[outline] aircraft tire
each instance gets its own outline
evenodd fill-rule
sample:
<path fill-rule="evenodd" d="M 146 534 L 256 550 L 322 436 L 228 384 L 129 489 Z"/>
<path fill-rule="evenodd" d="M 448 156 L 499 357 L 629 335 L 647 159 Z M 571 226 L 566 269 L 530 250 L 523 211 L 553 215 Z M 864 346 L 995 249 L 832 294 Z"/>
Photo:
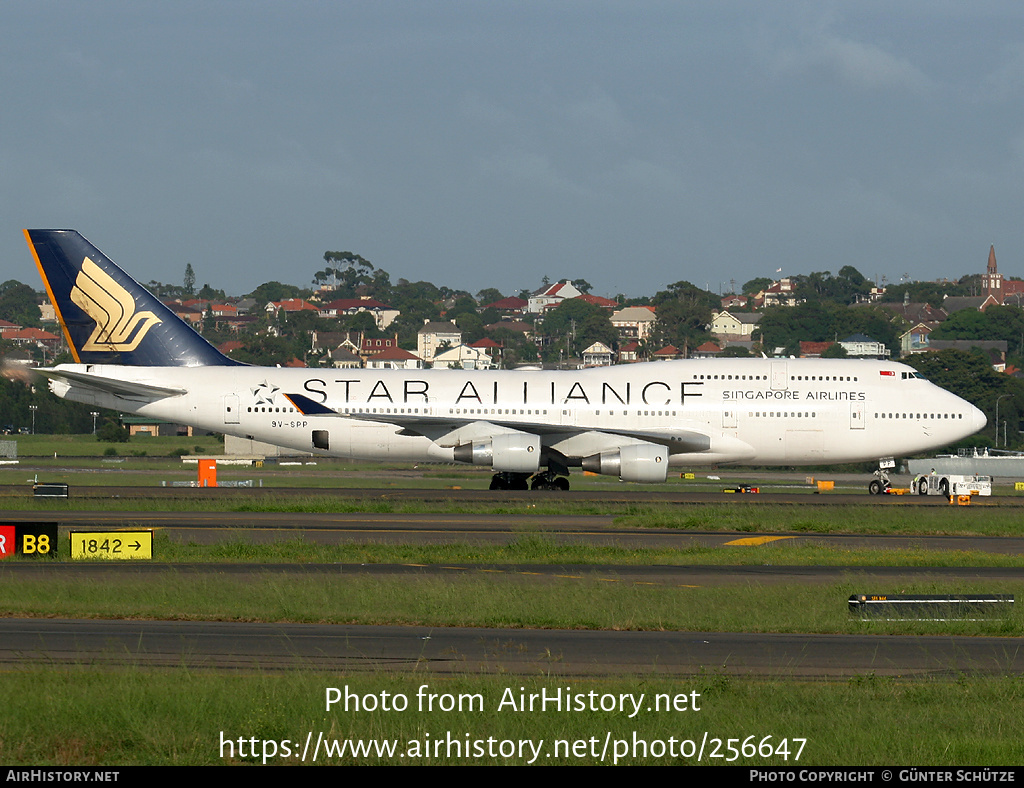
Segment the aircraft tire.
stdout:
<path fill-rule="evenodd" d="M 880 480 L 875 479 L 870 482 L 868 487 L 869 493 L 874 495 L 878 495 L 882 494 L 883 490 L 883 486 Z"/>

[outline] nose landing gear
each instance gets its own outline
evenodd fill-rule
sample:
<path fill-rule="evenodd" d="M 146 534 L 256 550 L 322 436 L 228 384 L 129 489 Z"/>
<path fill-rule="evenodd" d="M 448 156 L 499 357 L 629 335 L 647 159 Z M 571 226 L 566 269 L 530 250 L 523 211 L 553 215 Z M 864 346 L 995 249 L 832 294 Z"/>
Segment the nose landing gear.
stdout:
<path fill-rule="evenodd" d="M 868 488 L 869 494 L 878 495 L 887 493 L 891 486 L 891 482 L 888 475 L 888 471 L 895 469 L 895 460 L 891 457 L 879 459 L 879 468 L 874 471 L 875 478 L 869 483 Z"/>

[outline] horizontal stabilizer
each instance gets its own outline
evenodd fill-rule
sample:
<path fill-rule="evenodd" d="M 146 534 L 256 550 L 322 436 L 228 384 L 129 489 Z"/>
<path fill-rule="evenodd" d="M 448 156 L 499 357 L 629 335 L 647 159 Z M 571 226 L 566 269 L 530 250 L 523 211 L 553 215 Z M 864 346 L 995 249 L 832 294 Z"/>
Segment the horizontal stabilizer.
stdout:
<path fill-rule="evenodd" d="M 89 374 L 64 370 L 57 368 L 38 368 L 33 371 L 44 377 L 53 381 L 62 382 L 75 387 L 86 388 L 131 399 L 156 400 L 186 394 L 187 390 L 178 388 L 164 387 Z"/>

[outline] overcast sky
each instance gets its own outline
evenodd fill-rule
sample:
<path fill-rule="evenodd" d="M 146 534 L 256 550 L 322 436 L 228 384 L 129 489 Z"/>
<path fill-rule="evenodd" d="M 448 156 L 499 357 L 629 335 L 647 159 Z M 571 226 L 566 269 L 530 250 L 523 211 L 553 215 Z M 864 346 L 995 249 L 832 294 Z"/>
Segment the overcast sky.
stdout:
<path fill-rule="evenodd" d="M 868 277 L 931 279 L 982 271 L 993 242 L 1003 274 L 1024 276 L 1024 4 L 1017 2 L 532 2 L 192 2 L 3 0 L 0 4 L 0 253 L 4 275 L 41 287 L 20 231 L 24 227 L 76 228 L 137 279 L 181 283 L 187 262 L 202 282 L 238 294 L 272 279 L 308 286 L 326 250 L 357 252 L 392 275 L 469 290 L 537 288 L 543 276 L 588 279 L 597 294 L 649 294 L 681 279 L 717 291 L 756 277 L 855 267 Z"/>

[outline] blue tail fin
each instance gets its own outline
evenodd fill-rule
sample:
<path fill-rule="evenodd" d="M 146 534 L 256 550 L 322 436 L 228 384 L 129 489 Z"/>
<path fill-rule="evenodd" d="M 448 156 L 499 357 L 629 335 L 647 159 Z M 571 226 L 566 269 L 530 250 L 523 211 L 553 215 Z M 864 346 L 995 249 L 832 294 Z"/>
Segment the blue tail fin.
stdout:
<path fill-rule="evenodd" d="M 75 360 L 80 363 L 111 364 L 137 366 L 221 366 L 239 364 L 222 354 L 76 231 L 70 230 L 25 230 L 25 235 Z"/>

